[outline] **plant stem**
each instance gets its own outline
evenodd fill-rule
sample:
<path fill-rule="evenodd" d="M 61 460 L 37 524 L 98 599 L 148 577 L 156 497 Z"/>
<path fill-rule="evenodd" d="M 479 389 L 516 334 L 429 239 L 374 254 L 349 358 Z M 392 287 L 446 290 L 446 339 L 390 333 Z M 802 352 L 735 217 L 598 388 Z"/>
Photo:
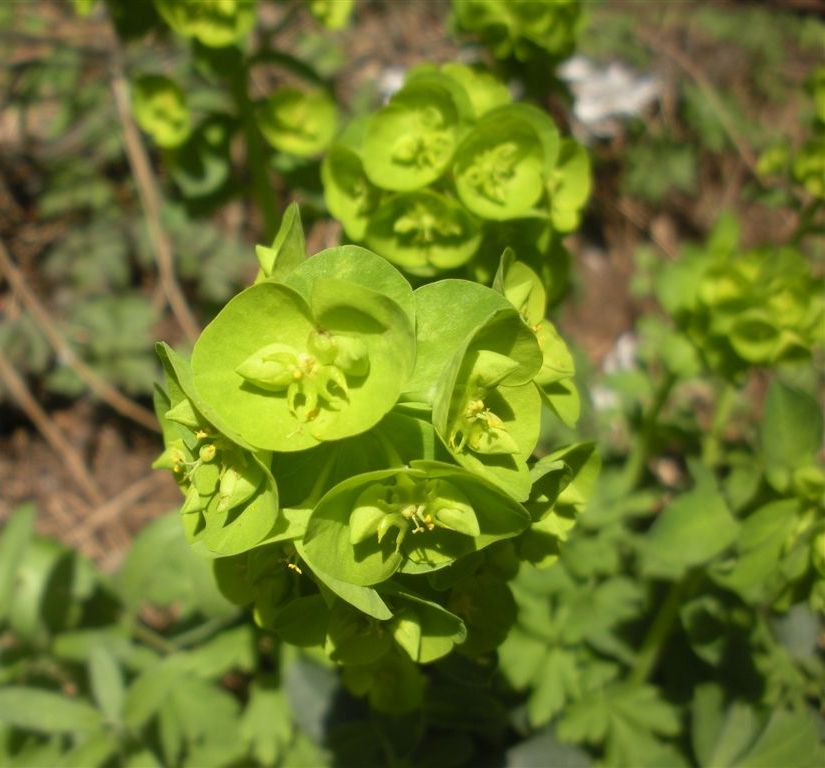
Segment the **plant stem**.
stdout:
<path fill-rule="evenodd" d="M 721 459 L 721 436 L 728 421 L 735 401 L 736 390 L 729 382 L 725 382 L 724 386 L 717 400 L 709 432 L 702 442 L 702 462 L 709 467 L 715 467 Z"/>
<path fill-rule="evenodd" d="M 139 640 L 163 654 L 169 654 L 174 653 L 179 650 L 176 645 L 161 635 L 140 622 L 137 619 L 130 628 L 132 634 Z"/>
<path fill-rule="evenodd" d="M 685 596 L 692 588 L 699 575 L 698 571 L 685 575 L 681 580 L 671 586 L 659 610 L 642 643 L 634 666 L 629 676 L 630 682 L 640 684 L 647 680 L 654 670 L 664 648 L 666 642 L 678 617 L 679 608 Z"/>
<path fill-rule="evenodd" d="M 252 195 L 262 217 L 266 243 L 271 243 L 278 229 L 279 223 L 278 205 L 268 172 L 268 156 L 257 124 L 254 106 L 248 95 L 249 68 L 245 65 L 240 72 L 233 78 L 232 89 L 243 127 L 246 145 L 246 160 L 251 178 Z"/>
<path fill-rule="evenodd" d="M 629 456 L 622 473 L 622 491 L 629 492 L 634 490 L 641 482 L 650 454 L 654 435 L 659 415 L 667 400 L 677 380 L 675 375 L 669 372 L 664 376 L 655 392 L 653 400 L 647 413 L 643 415 L 639 429 Z"/>
<path fill-rule="evenodd" d="M 208 639 L 222 629 L 236 622 L 241 612 L 237 611 L 230 615 L 213 618 L 189 630 L 174 636 L 172 641 L 177 649 L 181 649 L 190 646 L 196 645 Z"/>

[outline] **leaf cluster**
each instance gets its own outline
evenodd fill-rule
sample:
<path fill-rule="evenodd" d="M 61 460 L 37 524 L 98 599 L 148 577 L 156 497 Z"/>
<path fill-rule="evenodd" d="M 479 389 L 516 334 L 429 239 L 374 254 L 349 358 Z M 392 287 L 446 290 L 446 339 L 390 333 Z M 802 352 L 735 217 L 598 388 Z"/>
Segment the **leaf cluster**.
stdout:
<path fill-rule="evenodd" d="M 188 360 L 162 344 L 158 349 L 166 374 L 166 388 L 155 395 L 167 447 L 154 466 L 171 470 L 185 496 L 180 516 L 193 549 L 214 559 L 214 572 L 221 590 L 237 604 L 251 606 L 256 622 L 292 645 L 322 649 L 330 660 L 345 667 L 344 682 L 379 710 L 403 712 L 420 707 L 426 685 L 418 666 L 442 659 L 455 647 L 471 657 L 490 652 L 505 638 L 511 597 L 506 583 L 519 559 L 551 564 L 587 495 L 596 465 L 591 445 L 572 446 L 535 461 L 542 405 L 572 424 L 579 414 L 571 355 L 546 318 L 546 292 L 537 274 L 506 252 L 492 289 L 462 280 L 441 280 L 413 290 L 402 274 L 378 255 L 357 246 L 334 247 L 307 258 L 297 208 L 291 207 L 272 248 L 258 247 L 261 271 L 255 283 L 232 299 L 204 330 Z"/>
<path fill-rule="evenodd" d="M 325 199 L 330 212 L 340 220 L 349 239 L 361 242 L 413 276 L 430 278 L 465 267 L 476 281 L 491 282 L 501 250 L 509 244 L 539 272 L 558 271 L 558 235 L 576 228 L 591 187 L 587 152 L 572 139 L 562 138 L 551 117 L 536 107 L 512 101 L 506 86 L 485 70 L 451 62 L 442 66 L 422 65 L 409 72 L 401 89 L 379 111 L 351 122 L 330 148 L 321 167 Z"/>

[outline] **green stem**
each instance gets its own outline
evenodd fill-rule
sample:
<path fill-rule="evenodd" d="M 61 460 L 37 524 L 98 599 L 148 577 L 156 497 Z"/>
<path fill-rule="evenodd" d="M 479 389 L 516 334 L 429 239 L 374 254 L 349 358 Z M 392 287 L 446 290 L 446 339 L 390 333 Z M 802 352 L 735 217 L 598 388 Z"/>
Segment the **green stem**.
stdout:
<path fill-rule="evenodd" d="M 238 619 L 240 612 L 233 612 L 231 615 L 213 618 L 189 630 L 174 636 L 172 641 L 177 649 L 182 649 L 186 647 L 196 645 L 208 639 L 222 629 L 231 625 Z"/>
<path fill-rule="evenodd" d="M 136 620 L 131 629 L 131 633 L 139 640 L 147 645 L 164 654 L 171 654 L 179 651 L 176 645 L 158 633 Z"/>
<path fill-rule="evenodd" d="M 695 582 L 699 576 L 699 572 L 694 572 L 683 577 L 681 581 L 676 583 L 671 586 L 659 610 L 642 643 L 634 666 L 629 676 L 630 681 L 637 684 L 643 683 L 650 677 L 656 666 L 666 643 L 678 618 L 679 609 L 686 594 L 691 591 Z"/>
<path fill-rule="evenodd" d="M 243 127 L 246 145 L 246 160 L 251 179 L 252 194 L 263 220 L 264 236 L 267 243 L 271 243 L 277 232 L 280 220 L 275 192 L 268 173 L 268 153 L 257 124 L 254 106 L 248 95 L 249 70 L 245 65 L 233 80 L 233 94 Z"/>
<path fill-rule="evenodd" d="M 648 411 L 643 417 L 631 451 L 622 473 L 622 487 L 625 492 L 629 492 L 635 489 L 642 480 L 651 451 L 657 423 L 660 414 L 677 380 L 675 375 L 668 371 L 660 382 Z"/>
<path fill-rule="evenodd" d="M 722 442 L 721 438 L 725 427 L 729 420 L 735 402 L 736 388 L 726 381 L 717 401 L 709 432 L 702 442 L 702 455 L 703 463 L 709 467 L 714 467 L 720 463 L 722 451 Z"/>

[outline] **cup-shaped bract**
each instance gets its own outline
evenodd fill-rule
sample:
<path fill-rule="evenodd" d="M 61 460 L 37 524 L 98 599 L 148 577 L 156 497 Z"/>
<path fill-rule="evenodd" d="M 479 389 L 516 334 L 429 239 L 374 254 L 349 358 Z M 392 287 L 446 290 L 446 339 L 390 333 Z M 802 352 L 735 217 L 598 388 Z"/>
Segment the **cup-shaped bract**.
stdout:
<path fill-rule="evenodd" d="M 148 74 L 137 77 L 132 86 L 132 107 L 135 118 L 139 126 L 150 135 L 158 146 L 169 149 L 177 147 L 185 142 L 191 132 L 191 120 L 183 91 L 174 81 L 162 75 L 154 74 Z"/>
<path fill-rule="evenodd" d="M 534 379 L 541 369 L 542 355 L 534 332 L 525 325 L 515 309 L 508 307 L 493 314 L 456 352 L 440 378 L 433 408 L 433 424 L 450 452 L 459 463 L 501 487 L 519 501 L 526 499 L 529 494 L 530 482 L 527 461 L 538 442 L 541 411 L 541 396 Z"/>
<path fill-rule="evenodd" d="M 551 173 L 547 186 L 551 221 L 556 232 L 569 232 L 578 227 L 584 206 L 590 194 L 591 184 L 591 175 L 589 155 L 585 148 L 572 139 L 566 139 L 561 142 L 558 163 Z"/>
<path fill-rule="evenodd" d="M 309 5 L 309 9 L 314 18 L 330 30 L 338 30 L 344 28 L 347 24 L 355 8 L 355 0 L 306 0 Z"/>
<path fill-rule="evenodd" d="M 469 104 L 461 105 L 458 101 L 468 97 L 451 79 L 442 76 L 422 75 L 411 80 L 394 95 L 390 103 L 369 118 L 363 141 L 363 161 L 366 174 L 370 181 L 381 188 L 396 191 L 407 191 L 421 188 L 436 180 L 447 170 L 458 142 L 463 113 L 469 109 Z"/>
<path fill-rule="evenodd" d="M 477 223 L 461 205 L 443 195 L 426 190 L 391 195 L 370 217 L 365 236 L 367 245 L 393 263 L 414 275 L 429 276 L 461 266 L 473 256 L 480 242 L 480 231 Z"/>
<path fill-rule="evenodd" d="M 174 31 L 187 37 L 193 37 L 205 46 L 219 48 L 231 45 L 238 42 L 249 33 L 255 23 L 255 0 L 153 0 L 158 12 Z"/>
<path fill-rule="evenodd" d="M 786 360 L 808 358 L 812 349 L 825 341 L 825 294 L 822 278 L 814 278 L 803 256 L 793 248 L 772 249 L 765 248 L 742 252 L 716 252 L 709 250 L 695 258 L 699 272 L 693 299 L 677 316 L 711 368 L 731 377 L 751 365 L 771 366 Z"/>
<path fill-rule="evenodd" d="M 805 143 L 799 150 L 794 160 L 792 170 L 794 178 L 814 197 L 820 199 L 825 199 L 825 136 L 816 136 Z"/>
<path fill-rule="evenodd" d="M 321 169 L 325 201 L 331 214 L 340 221 L 348 237 L 356 241 L 363 240 L 372 214 L 380 199 L 380 191 L 367 178 L 360 155 L 354 148 L 346 143 L 340 141 L 333 144 L 324 158 Z"/>
<path fill-rule="evenodd" d="M 337 107 L 331 97 L 322 90 L 308 90 L 291 87 L 277 89 L 258 109 L 258 125 L 265 139 L 275 148 L 281 151 L 301 157 L 310 157 L 320 154 L 328 147 L 337 129 Z"/>
<path fill-rule="evenodd" d="M 581 24 L 580 0 L 513 0 L 509 3 L 498 0 L 453 0 L 453 13 L 460 30 L 477 34 L 485 44 L 489 46 L 494 56 L 500 59 L 514 58 L 520 61 L 527 62 L 541 55 L 560 61 L 573 51 Z"/>
<path fill-rule="evenodd" d="M 550 321 L 545 318 L 547 300 L 544 285 L 538 275 L 526 264 L 516 260 L 512 249 L 507 248 L 502 256 L 498 270 L 493 282 L 493 287 L 502 293 L 518 311 L 524 323 L 535 335 L 542 353 L 542 365 L 534 380 L 546 405 L 568 426 L 573 426 L 578 419 L 580 410 L 580 399 L 573 379 L 575 368 L 572 356 L 566 344 Z"/>
<path fill-rule="evenodd" d="M 484 70 L 457 62 L 448 62 L 441 67 L 441 71 L 460 85 L 468 96 L 473 112 L 473 116 L 477 119 L 493 109 L 511 102 L 510 93 L 506 85 Z"/>
<path fill-rule="evenodd" d="M 263 281 L 235 296 L 204 331 L 193 349 L 192 365 L 195 385 L 200 395 L 251 444 L 261 449 L 290 452 L 357 434 L 370 429 L 393 407 L 413 364 L 414 340 L 410 316 L 391 297 L 357 283 L 321 276 L 309 285 L 305 296 L 292 287 L 271 281 Z"/>
<path fill-rule="evenodd" d="M 204 119 L 193 131 L 186 142 L 170 153 L 170 170 L 172 178 L 185 197 L 192 198 L 205 197 L 214 194 L 224 187 L 231 175 L 231 163 L 229 155 L 229 149 L 233 126 L 233 121 L 230 116 L 222 114 L 213 114 Z"/>
<path fill-rule="evenodd" d="M 488 113 L 467 133 L 457 151 L 453 171 L 456 189 L 460 199 L 469 210 L 480 217 L 498 221 L 524 217 L 538 214 L 537 207 L 545 193 L 545 184 L 558 156 L 559 143 L 558 132 L 551 119 L 543 112 L 527 105 L 519 104 L 500 107 Z"/>
<path fill-rule="evenodd" d="M 529 525 L 529 516 L 523 507 L 493 485 L 459 467 L 438 462 L 412 462 L 410 468 L 384 470 L 362 474 L 338 484 L 325 495 L 312 512 L 303 541 L 303 551 L 309 564 L 342 581 L 365 586 L 381 584 L 397 573 L 422 574 L 443 568 L 459 558 L 499 540 L 517 535 Z"/>
<path fill-rule="evenodd" d="M 181 510 L 185 531 L 190 544 L 204 555 L 215 557 L 232 555 L 248 550 L 263 541 L 277 523 L 279 509 L 277 488 L 269 470 L 269 454 L 257 454 L 232 441 L 202 414 L 205 408 L 194 391 L 187 362 L 162 344 L 158 349 L 166 374 L 167 392 L 157 390 L 155 401 L 164 436 L 165 450 L 152 466 L 171 471 L 185 497 Z"/>

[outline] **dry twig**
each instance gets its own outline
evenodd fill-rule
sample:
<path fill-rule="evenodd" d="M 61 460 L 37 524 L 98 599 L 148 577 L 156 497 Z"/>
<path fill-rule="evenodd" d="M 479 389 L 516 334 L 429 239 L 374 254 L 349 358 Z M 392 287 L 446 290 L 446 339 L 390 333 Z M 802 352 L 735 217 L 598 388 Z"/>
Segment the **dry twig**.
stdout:
<path fill-rule="evenodd" d="M 97 507 L 85 516 L 79 526 L 72 531 L 70 538 L 74 545 L 82 548 L 98 529 L 107 525 L 118 518 L 126 509 L 154 491 L 167 481 L 167 477 L 160 473 L 153 473 L 142 478 L 129 486 L 119 494 Z"/>
<path fill-rule="evenodd" d="M 111 64 L 111 86 L 117 114 L 122 128 L 127 157 L 137 187 L 138 193 L 146 218 L 146 222 L 158 269 L 160 284 L 170 308 L 182 330 L 191 342 L 199 336 L 199 326 L 186 300 L 175 275 L 171 241 L 161 222 L 161 198 L 144 144 L 132 117 L 127 83 L 124 73 L 119 43 L 113 32 Z"/>
<path fill-rule="evenodd" d="M 74 448 L 57 425 L 52 421 L 33 396 L 25 383 L 15 371 L 5 354 L 0 349 L 0 378 L 12 397 L 40 432 L 65 465 L 90 502 L 96 505 L 104 504 L 105 497 L 94 479 Z"/>
<path fill-rule="evenodd" d="M 99 376 L 79 358 L 57 329 L 49 314 L 30 289 L 23 275 L 13 263 L 2 241 L 0 239 L 0 271 L 7 279 L 14 293 L 26 307 L 38 327 L 62 362 L 72 368 L 96 396 L 122 415 L 153 431 L 160 431 L 155 416 L 149 411 L 128 398 Z"/>

